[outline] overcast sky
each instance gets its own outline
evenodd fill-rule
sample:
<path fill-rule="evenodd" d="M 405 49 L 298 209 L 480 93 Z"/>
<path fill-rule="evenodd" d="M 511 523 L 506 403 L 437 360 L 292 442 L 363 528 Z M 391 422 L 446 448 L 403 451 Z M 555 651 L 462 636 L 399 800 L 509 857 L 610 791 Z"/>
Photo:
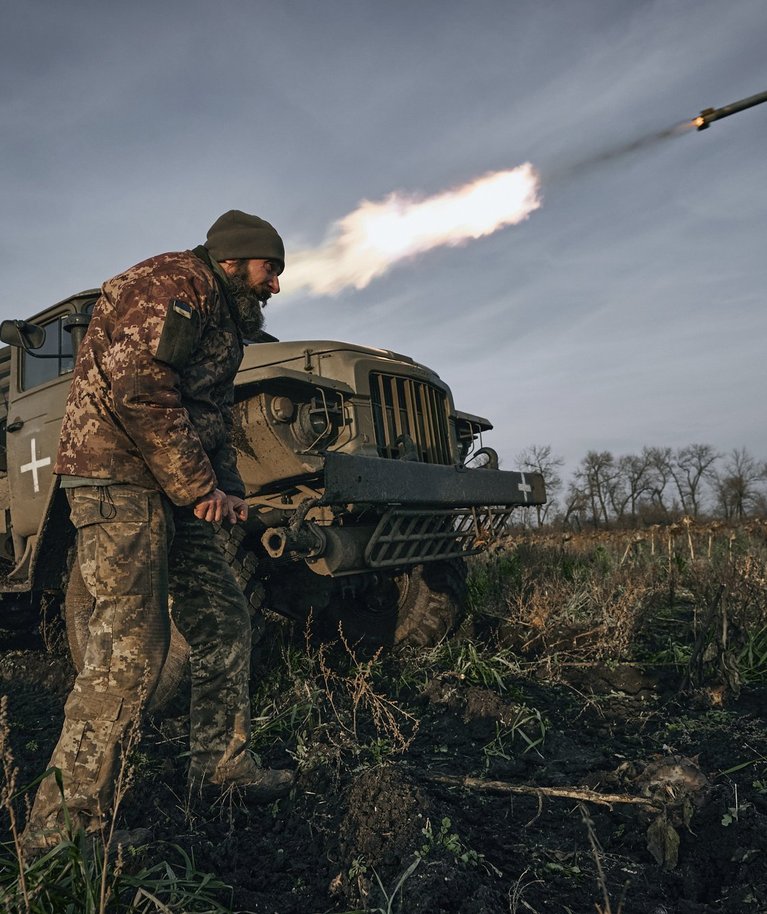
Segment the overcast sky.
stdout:
<path fill-rule="evenodd" d="M 703 107 L 718 106 L 767 90 L 767 3 L 763 0 L 408 0 L 217 0 L 137 0 L 123 4 L 78 0 L 3 0 L 0 45 L 1 132 L 0 317 L 26 317 L 155 253 L 193 247 L 221 211 L 239 207 L 275 223 L 290 251 L 320 246 L 330 226 L 366 200 L 377 201 L 396 191 L 418 197 L 442 193 L 488 173 L 530 161 L 542 174 L 542 206 L 524 222 L 459 247 L 441 247 L 397 265 L 362 290 L 348 289 L 333 296 L 285 295 L 269 303 L 267 328 L 282 339 L 338 338 L 402 351 L 435 369 L 452 387 L 458 408 L 490 418 L 496 427 L 487 440 L 511 467 L 514 455 L 529 444 L 549 444 L 573 466 L 590 448 L 630 454 L 647 445 L 711 444 L 723 451 L 742 446 L 767 459 L 765 344 L 767 337 L 767 105 L 584 168 L 581 163 L 694 117 Z"/>

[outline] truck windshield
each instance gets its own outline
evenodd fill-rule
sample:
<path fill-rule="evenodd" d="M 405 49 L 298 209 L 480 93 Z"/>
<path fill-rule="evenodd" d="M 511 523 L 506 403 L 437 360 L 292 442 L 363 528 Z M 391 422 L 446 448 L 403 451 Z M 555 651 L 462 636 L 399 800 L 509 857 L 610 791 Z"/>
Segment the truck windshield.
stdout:
<path fill-rule="evenodd" d="M 73 370 L 73 363 L 71 335 L 63 329 L 62 321 L 68 315 L 64 314 L 43 325 L 46 331 L 46 338 L 42 348 L 35 350 L 35 354 L 53 356 L 52 358 L 38 358 L 26 352 L 21 352 L 21 389 L 27 390 L 52 380 Z"/>

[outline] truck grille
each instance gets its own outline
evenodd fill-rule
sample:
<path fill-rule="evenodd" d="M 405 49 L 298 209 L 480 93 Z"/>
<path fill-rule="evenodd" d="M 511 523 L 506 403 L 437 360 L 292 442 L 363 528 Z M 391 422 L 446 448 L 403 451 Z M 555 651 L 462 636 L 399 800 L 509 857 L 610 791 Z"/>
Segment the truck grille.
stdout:
<path fill-rule="evenodd" d="M 505 530 L 513 507 L 455 508 L 424 510 L 397 507 L 389 509 L 381 519 L 366 548 L 365 557 L 368 566 L 373 568 L 392 567 L 467 556 L 480 552 L 497 539 Z"/>
<path fill-rule="evenodd" d="M 408 456 L 409 444 L 403 443 L 402 436 L 407 436 L 416 448 L 412 458 L 425 463 L 449 465 L 453 463 L 451 452 L 445 393 L 437 387 L 405 377 L 372 372 L 370 376 L 371 400 L 377 448 L 381 457 L 395 459 Z"/>

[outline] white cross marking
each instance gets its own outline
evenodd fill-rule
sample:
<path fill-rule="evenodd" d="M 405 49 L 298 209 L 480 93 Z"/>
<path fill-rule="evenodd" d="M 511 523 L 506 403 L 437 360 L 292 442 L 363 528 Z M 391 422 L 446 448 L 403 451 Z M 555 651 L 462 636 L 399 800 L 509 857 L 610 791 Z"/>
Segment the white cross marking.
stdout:
<path fill-rule="evenodd" d="M 31 440 L 31 462 L 21 466 L 20 471 L 22 473 L 32 471 L 33 487 L 34 493 L 39 493 L 39 484 L 38 469 L 51 463 L 50 457 L 43 458 L 38 460 L 36 453 L 36 440 L 33 436 Z"/>
<path fill-rule="evenodd" d="M 525 502 L 526 504 L 528 501 L 528 494 L 532 494 L 532 486 L 526 482 L 524 473 L 520 474 L 522 481 L 518 486 L 519 491 L 523 493 Z"/>

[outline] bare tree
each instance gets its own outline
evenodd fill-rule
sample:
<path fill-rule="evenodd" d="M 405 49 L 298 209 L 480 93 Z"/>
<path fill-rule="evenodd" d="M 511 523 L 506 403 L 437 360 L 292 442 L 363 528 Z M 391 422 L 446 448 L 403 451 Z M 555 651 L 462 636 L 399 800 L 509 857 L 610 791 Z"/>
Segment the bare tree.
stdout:
<path fill-rule="evenodd" d="M 767 518 L 767 490 L 763 487 L 757 494 L 753 506 L 753 515 L 762 518 Z"/>
<path fill-rule="evenodd" d="M 651 450 L 645 447 L 639 455 L 625 455 L 618 460 L 616 473 L 610 491 L 611 499 L 617 520 L 624 521 L 627 513 L 632 526 L 636 526 L 638 518 L 640 504 L 643 498 L 652 491 L 653 479 L 652 475 L 653 463 Z"/>
<path fill-rule="evenodd" d="M 683 511 L 694 518 L 700 514 L 702 484 L 707 481 L 712 483 L 716 477 L 714 465 L 720 456 L 711 445 L 703 444 L 691 444 L 676 451 L 671 467 L 671 473 L 679 495 Z"/>
<path fill-rule="evenodd" d="M 715 482 L 718 505 L 725 519 L 742 519 L 758 504 L 760 493 L 759 483 L 767 479 L 767 465 L 758 463 L 744 447 L 732 450 L 721 473 L 717 474 Z"/>
<path fill-rule="evenodd" d="M 571 480 L 568 485 L 562 512 L 562 521 L 563 525 L 568 526 L 579 532 L 583 529 L 585 518 L 589 509 L 589 500 L 587 495 L 584 490 L 580 488 L 576 482 Z"/>
<path fill-rule="evenodd" d="M 551 515 L 555 514 L 559 504 L 558 497 L 563 485 L 560 471 L 564 464 L 564 459 L 560 456 L 553 455 L 551 445 L 531 445 L 518 454 L 515 459 L 516 464 L 520 471 L 540 473 L 543 477 L 547 495 L 547 503 L 535 507 L 538 526 L 542 526 Z"/>
<path fill-rule="evenodd" d="M 544 477 L 549 501 L 547 505 L 526 512 L 526 523 L 543 525 L 557 515 L 557 521 L 579 530 L 589 523 L 596 529 L 616 523 L 636 525 L 667 520 L 681 513 L 697 518 L 709 506 L 709 497 L 713 495 L 717 512 L 726 519 L 735 520 L 751 516 L 767 516 L 767 463 L 756 459 L 744 448 L 735 448 L 729 455 L 720 472 L 716 465 L 725 458 L 710 445 L 697 443 L 673 450 L 668 447 L 644 447 L 640 454 L 627 454 L 616 459 L 610 451 L 589 450 L 565 485 L 560 474 L 565 460 L 553 454 L 551 446 L 532 445 L 516 455 L 516 465 L 524 472 L 538 472 Z"/>
<path fill-rule="evenodd" d="M 646 449 L 649 461 L 649 493 L 650 503 L 656 516 L 665 518 L 669 516 L 670 510 L 666 502 L 668 495 L 668 485 L 673 476 L 673 453 L 671 447 L 651 447 Z"/>
<path fill-rule="evenodd" d="M 589 451 L 575 471 L 574 490 L 585 498 L 590 506 L 592 522 L 596 530 L 600 525 L 608 526 L 610 521 L 611 489 L 615 486 L 617 471 L 615 460 L 611 452 L 607 451 Z"/>

